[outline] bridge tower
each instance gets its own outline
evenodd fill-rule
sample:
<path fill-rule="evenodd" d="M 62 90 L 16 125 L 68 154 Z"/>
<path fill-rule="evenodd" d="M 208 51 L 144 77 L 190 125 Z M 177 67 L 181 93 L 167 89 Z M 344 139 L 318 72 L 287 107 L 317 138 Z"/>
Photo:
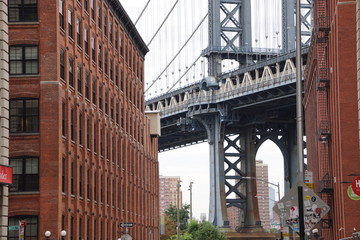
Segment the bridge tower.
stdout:
<path fill-rule="evenodd" d="M 244 209 L 245 219 L 242 232 L 257 232 L 262 230 L 256 198 L 256 181 L 245 181 L 244 176 L 255 177 L 255 155 L 257 149 L 263 140 L 256 140 L 258 134 L 256 123 L 250 121 L 248 126 L 238 130 L 240 147 L 226 136 L 227 130 L 227 122 L 234 120 L 228 105 L 216 105 L 211 113 L 198 115 L 190 113 L 189 117 L 201 123 L 207 131 L 210 153 L 210 200 L 209 221 L 217 226 L 225 228 L 229 226 L 227 211 L 227 206 L 235 206 Z M 208 58 L 209 66 L 209 77 L 203 80 L 201 86 L 205 84 L 208 90 L 217 89 L 222 72 L 221 65 L 222 60 L 231 59 L 238 61 L 241 67 L 245 65 L 253 64 L 255 59 L 259 60 L 280 54 L 278 49 L 269 49 L 262 51 L 253 47 L 251 12 L 251 0 L 209 0 L 209 46 L 203 51 L 203 55 Z M 282 54 L 295 49 L 295 29 L 294 24 L 295 0 L 282 0 Z M 303 26 L 302 40 L 308 41 L 310 33 L 311 0 L 303 0 L 302 4 Z M 236 155 L 239 159 L 236 164 L 228 163 L 227 156 L 224 146 L 225 142 L 239 151 Z M 286 150 L 282 150 L 290 160 L 296 155 L 296 150 L 291 143 Z M 293 179 L 292 173 L 296 173 L 295 165 L 289 163 L 287 178 Z M 295 135 L 293 131 L 288 137 L 287 142 L 291 142 Z M 231 171 L 235 172 L 235 176 L 227 177 L 226 172 Z M 229 193 L 235 193 L 236 199 L 228 199 Z M 231 177 L 236 183 L 232 185 L 228 181 Z M 286 125 L 286 129 L 294 129 Z M 291 179 L 288 184 L 291 185 Z"/>

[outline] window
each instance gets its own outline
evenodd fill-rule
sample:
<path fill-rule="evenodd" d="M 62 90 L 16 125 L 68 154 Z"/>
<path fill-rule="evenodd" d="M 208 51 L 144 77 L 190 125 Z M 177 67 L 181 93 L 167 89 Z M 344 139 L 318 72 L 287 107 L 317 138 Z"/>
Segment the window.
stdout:
<path fill-rule="evenodd" d="M 10 0 L 8 1 L 9 3 L 8 7 L 9 17 L 8 15 L 9 22 L 31 22 L 36 21 L 38 20 L 37 11 L 37 0 Z"/>
<path fill-rule="evenodd" d="M 91 52 L 92 56 L 92 61 L 96 62 L 96 58 L 95 47 L 95 39 L 93 35 L 91 38 L 91 42 L 92 54 Z"/>
<path fill-rule="evenodd" d="M 83 116 L 80 112 L 79 117 L 79 125 L 78 123 L 79 129 L 79 144 L 82 145 L 83 145 L 83 135 L 82 137 L 83 133 Z"/>
<path fill-rule="evenodd" d="M 104 10 L 104 35 L 107 36 L 107 25 L 108 23 L 106 10 Z"/>
<path fill-rule="evenodd" d="M 82 89 L 82 69 L 81 65 L 78 65 L 77 70 L 77 84 L 78 82 L 77 86 L 79 94 L 82 94 L 83 90 Z"/>
<path fill-rule="evenodd" d="M 90 99 L 90 85 L 89 87 L 90 81 L 90 75 L 88 71 L 86 71 L 85 76 L 85 97 L 86 99 Z"/>
<path fill-rule="evenodd" d="M 10 216 L 8 222 L 9 226 L 18 226 L 21 221 L 25 220 L 26 222 L 25 228 L 24 231 L 24 239 L 40 239 L 40 236 L 38 236 L 38 217 L 36 216 Z M 11 240 L 18 240 L 19 238 L 19 230 L 9 230 L 8 233 L 8 239 Z"/>
<path fill-rule="evenodd" d="M 77 44 L 80 48 L 81 46 L 82 41 L 81 36 L 81 23 L 80 19 L 77 19 L 76 22 L 76 26 L 77 40 Z"/>
<path fill-rule="evenodd" d="M 13 169 L 13 184 L 10 185 L 10 191 L 13 192 L 35 191 L 39 191 L 39 171 L 38 173 L 39 162 L 37 157 L 17 157 L 13 158 L 10 158 L 10 165 Z"/>
<path fill-rule="evenodd" d="M 59 20 L 60 28 L 64 30 L 65 28 L 64 13 L 64 0 L 59 0 Z"/>
<path fill-rule="evenodd" d="M 111 97 L 110 102 L 110 115 L 113 120 L 114 118 L 114 99 L 115 98 Z"/>
<path fill-rule="evenodd" d="M 115 110 L 116 118 L 115 116 L 116 120 L 116 123 L 119 123 L 119 104 L 117 101 Z"/>
<path fill-rule="evenodd" d="M 116 28 L 118 28 L 116 24 L 115 27 L 115 49 L 118 50 L 118 29 Z"/>
<path fill-rule="evenodd" d="M 94 4 L 95 0 L 90 0 L 91 16 L 92 19 L 95 20 L 95 5 Z"/>
<path fill-rule="evenodd" d="M 113 80 L 113 72 L 114 72 L 113 68 L 114 62 L 112 56 L 110 59 L 110 80 L 114 81 Z"/>
<path fill-rule="evenodd" d="M 92 103 L 96 105 L 96 81 L 94 78 L 92 81 Z"/>
<path fill-rule="evenodd" d="M 74 183 L 75 173 L 74 164 L 75 163 L 71 162 L 71 171 L 70 169 L 71 173 L 70 180 L 71 180 L 70 182 L 70 186 L 71 194 L 73 195 L 75 194 Z"/>
<path fill-rule="evenodd" d="M 73 39 L 74 38 L 73 33 L 73 13 L 71 9 L 68 9 L 68 33 L 69 37 Z"/>
<path fill-rule="evenodd" d="M 109 109 L 108 98 L 109 98 L 108 89 L 106 89 L 105 92 L 105 101 L 104 99 L 105 105 L 105 113 L 108 114 L 108 107 Z"/>
<path fill-rule="evenodd" d="M 84 0 L 84 9 L 87 13 L 88 12 L 88 8 L 89 4 L 88 0 Z"/>
<path fill-rule="evenodd" d="M 96 123 L 94 123 L 93 127 L 94 135 L 93 133 L 94 139 L 94 151 L 96 154 L 97 150 L 97 128 Z M 96 191 L 95 192 L 96 194 Z"/>
<path fill-rule="evenodd" d="M 66 104 L 64 101 L 62 104 L 62 134 L 65 138 L 66 136 Z"/>
<path fill-rule="evenodd" d="M 80 166 L 79 173 L 79 196 L 82 197 L 83 197 L 83 168 L 84 167 Z"/>
<path fill-rule="evenodd" d="M 72 58 L 69 58 L 69 85 L 72 87 L 74 87 L 74 62 Z"/>
<path fill-rule="evenodd" d="M 109 52 L 105 51 L 104 62 L 104 66 L 105 74 L 108 74 L 108 53 Z"/>
<path fill-rule="evenodd" d="M 98 26 L 101 30 L 102 26 L 102 16 L 101 12 L 102 12 L 100 5 L 98 8 Z"/>
<path fill-rule="evenodd" d="M 87 148 L 90 149 L 91 149 L 91 139 L 90 134 L 91 130 L 90 119 L 87 119 L 86 126 L 86 132 L 87 130 L 86 134 Z"/>
<path fill-rule="evenodd" d="M 115 69 L 115 85 L 118 86 L 119 84 L 119 66 L 120 65 L 116 64 Z"/>
<path fill-rule="evenodd" d="M 124 52 L 123 45 L 123 39 L 121 35 L 120 37 L 120 55 L 123 56 L 123 50 Z"/>
<path fill-rule="evenodd" d="M 65 193 L 66 191 L 66 158 L 62 158 L 62 192 Z"/>
<path fill-rule="evenodd" d="M 109 24 L 109 35 L 110 41 L 112 44 L 113 40 L 113 27 L 112 20 L 110 17 Z"/>
<path fill-rule="evenodd" d="M 102 67 L 102 45 L 100 44 L 98 44 L 98 63 L 100 70 Z"/>
<path fill-rule="evenodd" d="M 10 133 L 32 133 L 39 132 L 39 103 L 38 99 L 10 99 Z"/>
<path fill-rule="evenodd" d="M 70 116 L 71 120 L 70 118 L 70 126 L 71 124 L 70 128 L 71 140 L 74 141 L 75 141 L 75 110 L 73 109 L 71 109 Z"/>
<path fill-rule="evenodd" d="M 87 169 L 87 179 L 86 183 L 87 193 L 87 199 L 91 199 L 91 191 L 90 184 L 91 186 L 90 181 L 90 169 Z M 86 227 L 89 228 L 89 226 Z M 89 238 L 89 235 L 88 236 Z"/>
<path fill-rule="evenodd" d="M 10 74 L 14 75 L 33 74 L 38 74 L 38 47 L 36 46 L 27 45 L 23 46 L 10 46 L 9 50 L 10 52 L 9 56 L 10 60 L 9 65 L 10 63 Z"/>
<path fill-rule="evenodd" d="M 60 49 L 60 79 L 64 81 L 65 81 L 65 51 L 62 49 Z"/>
<path fill-rule="evenodd" d="M 98 100 L 99 109 L 102 110 L 103 106 L 102 105 L 102 94 L 103 90 L 102 86 L 99 86 L 99 90 L 98 95 L 99 95 Z"/>
<path fill-rule="evenodd" d="M 89 54 L 89 38 L 88 29 L 86 28 L 84 28 L 84 43 L 85 53 L 88 54 Z"/>

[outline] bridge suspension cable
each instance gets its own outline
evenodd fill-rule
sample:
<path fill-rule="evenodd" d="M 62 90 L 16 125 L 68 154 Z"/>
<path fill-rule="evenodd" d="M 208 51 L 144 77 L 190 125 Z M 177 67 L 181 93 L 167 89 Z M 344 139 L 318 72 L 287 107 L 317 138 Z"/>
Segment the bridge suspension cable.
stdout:
<path fill-rule="evenodd" d="M 140 19 L 147 8 L 149 4 L 151 1 L 152 0 L 148 0 L 148 1 L 143 9 L 135 22 L 134 25 L 136 25 Z"/>
<path fill-rule="evenodd" d="M 191 68 L 190 68 L 186 69 L 186 70 L 174 84 L 173 82 L 173 85 L 168 89 L 166 93 L 169 93 L 177 84 L 178 83 L 179 83 L 184 76 L 189 72 Z M 195 63 L 199 60 L 202 55 L 201 53 L 197 58 L 191 65 L 191 66 L 195 66 Z"/>
<path fill-rule="evenodd" d="M 158 81 L 160 77 L 174 61 L 180 53 L 185 47 L 187 44 L 191 39 L 200 27 L 208 16 L 208 13 L 206 13 L 204 17 L 202 19 L 199 24 L 196 28 L 192 33 L 190 36 L 183 45 L 178 51 L 176 54 L 161 72 L 151 83 L 145 91 L 145 93 Z"/>
<path fill-rule="evenodd" d="M 175 8 L 177 4 L 179 1 L 180 0 L 176 0 L 176 2 L 175 2 L 170 10 L 163 21 L 158 28 L 153 36 L 148 43 L 147 45 L 148 47 L 159 32 L 163 26 L 165 22 L 166 22 L 168 18 Z"/>

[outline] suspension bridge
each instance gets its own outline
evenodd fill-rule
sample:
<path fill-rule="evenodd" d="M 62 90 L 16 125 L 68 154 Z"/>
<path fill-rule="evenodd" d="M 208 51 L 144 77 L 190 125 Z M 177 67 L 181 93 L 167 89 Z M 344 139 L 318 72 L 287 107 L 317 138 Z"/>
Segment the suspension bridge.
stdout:
<path fill-rule="evenodd" d="M 290 187 L 296 183 L 297 164 L 296 166 L 296 119 L 295 34 L 295 0 L 176 0 L 170 1 L 146 0 L 126 4 L 129 10 L 136 4 L 141 6 L 134 19 L 134 23 L 148 44 L 150 52 L 146 59 L 145 84 L 146 111 L 160 111 L 162 135 L 159 140 L 159 151 L 165 151 L 206 141 L 209 143 L 210 181 L 210 193 L 209 220 L 215 225 L 226 228 L 229 223 L 226 209 L 232 206 L 237 207 L 242 211 L 243 224 L 237 230 L 244 233 L 262 231 L 256 199 L 256 187 L 255 180 L 245 180 L 250 177 L 255 177 L 255 153 L 262 143 L 269 139 L 278 146 L 284 157 L 285 186 Z M 306 65 L 307 47 L 309 42 L 311 29 L 311 0 L 302 0 L 301 5 L 301 16 L 302 65 Z"/>

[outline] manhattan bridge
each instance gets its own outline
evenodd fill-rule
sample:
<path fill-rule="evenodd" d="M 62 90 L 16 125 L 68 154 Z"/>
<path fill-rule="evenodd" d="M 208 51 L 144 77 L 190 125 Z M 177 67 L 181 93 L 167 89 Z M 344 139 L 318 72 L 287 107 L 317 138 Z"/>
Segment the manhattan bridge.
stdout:
<path fill-rule="evenodd" d="M 227 208 L 233 206 L 241 209 L 245 229 L 251 230 L 261 224 L 259 218 L 259 211 L 255 201 L 256 185 L 254 180 L 246 181 L 250 177 L 255 177 L 255 155 L 258 148 L 267 140 L 271 140 L 278 146 L 284 157 L 284 165 L 285 185 L 290 187 L 296 183 L 297 172 L 296 117 L 295 16 L 296 0 L 158 0 L 146 0 L 134 21 L 150 50 L 146 58 L 145 107 L 147 111 L 161 111 L 161 135 L 159 139 L 159 151 L 165 151 L 206 141 L 209 143 L 210 181 L 210 192 L 209 221 L 220 227 L 228 227 Z M 312 0 L 301 0 L 301 15 L 302 65 L 305 67 L 311 30 L 311 14 Z M 142 1 L 136 1 L 137 6 Z"/>

